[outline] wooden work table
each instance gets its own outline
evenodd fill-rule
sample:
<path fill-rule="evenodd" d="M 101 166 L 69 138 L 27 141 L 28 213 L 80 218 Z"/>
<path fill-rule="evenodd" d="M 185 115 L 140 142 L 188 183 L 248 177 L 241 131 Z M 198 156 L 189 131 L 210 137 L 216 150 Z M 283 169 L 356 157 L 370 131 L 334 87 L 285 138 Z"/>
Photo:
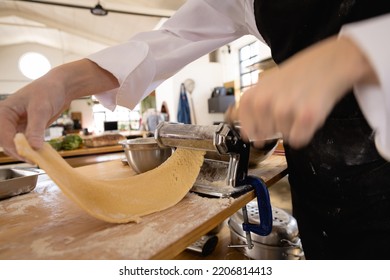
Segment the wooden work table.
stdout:
<path fill-rule="evenodd" d="M 254 198 L 253 190 L 235 199 L 231 198 L 219 199 L 202 197 L 193 193 L 187 194 L 185 198 L 176 205 L 166 210 L 145 216 L 140 223 L 116 224 L 111 224 L 95 219 L 79 208 L 73 202 L 66 198 L 52 180 L 45 175 L 40 175 L 37 187 L 30 193 L 0 201 L 0 259 L 173 259 L 199 238 L 220 224 Z M 261 177 L 269 187 L 287 174 L 287 166 L 284 156 L 278 155 L 273 155 L 254 169 L 250 169 L 250 174 Z M 130 167 L 122 164 L 120 159 L 108 162 L 85 166 L 76 169 L 96 178 L 124 178 L 135 175 Z"/>

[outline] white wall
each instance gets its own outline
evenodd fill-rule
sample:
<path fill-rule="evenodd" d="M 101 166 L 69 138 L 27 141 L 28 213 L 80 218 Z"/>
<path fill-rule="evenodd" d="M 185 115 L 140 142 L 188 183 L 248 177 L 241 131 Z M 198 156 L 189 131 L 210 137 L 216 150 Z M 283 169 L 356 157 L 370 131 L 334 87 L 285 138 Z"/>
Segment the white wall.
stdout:
<path fill-rule="evenodd" d="M 213 88 L 219 86 L 223 86 L 222 71 L 222 67 L 221 63 L 211 63 L 210 64 L 208 54 L 189 64 L 175 75 L 166 81 L 156 89 L 156 97 L 157 109 L 161 108 L 162 101 L 166 101 L 168 105 L 170 116 L 170 121 L 177 121 L 177 115 L 180 90 L 180 84 L 187 79 L 191 79 L 195 81 L 195 87 L 192 96 L 193 102 L 195 109 L 195 116 L 198 124 L 205 125 L 213 124 L 213 122 L 219 122 L 223 120 L 223 113 L 208 113 L 208 98 L 210 98 Z"/>
<path fill-rule="evenodd" d="M 76 59 L 78 55 L 70 54 L 65 54 L 60 50 L 52 48 L 37 44 L 19 44 L 21 45 L 16 45 L 4 47 L 0 47 L 0 93 L 12 93 L 29 83 L 31 80 L 25 77 L 20 71 L 18 67 L 18 63 L 19 59 L 24 53 L 29 52 L 37 52 L 42 54 L 46 56 L 50 62 L 53 67 L 57 66 L 65 62 Z"/>

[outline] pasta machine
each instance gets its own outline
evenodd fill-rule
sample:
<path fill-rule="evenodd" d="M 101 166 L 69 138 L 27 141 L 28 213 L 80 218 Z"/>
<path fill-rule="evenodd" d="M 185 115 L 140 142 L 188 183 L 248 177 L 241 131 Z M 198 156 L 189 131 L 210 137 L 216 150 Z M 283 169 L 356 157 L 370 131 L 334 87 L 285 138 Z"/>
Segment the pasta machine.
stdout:
<path fill-rule="evenodd" d="M 154 136 L 157 142 L 161 147 L 186 148 L 201 150 L 206 151 L 205 159 L 198 176 L 191 190 L 191 191 L 204 196 L 221 198 L 232 197 L 236 197 L 253 189 L 256 195 L 259 209 L 260 224 L 249 224 L 245 205 L 243 208 L 244 220 L 243 228 L 247 235 L 248 247 L 253 247 L 250 235 L 250 232 L 265 236 L 271 232 L 272 228 L 272 210 L 268 190 L 264 183 L 260 178 L 248 175 L 248 166 L 250 145 L 241 138 L 237 128 L 225 123 L 221 123 L 218 125 L 198 125 L 175 123 L 162 122 L 157 127 L 155 131 Z"/>

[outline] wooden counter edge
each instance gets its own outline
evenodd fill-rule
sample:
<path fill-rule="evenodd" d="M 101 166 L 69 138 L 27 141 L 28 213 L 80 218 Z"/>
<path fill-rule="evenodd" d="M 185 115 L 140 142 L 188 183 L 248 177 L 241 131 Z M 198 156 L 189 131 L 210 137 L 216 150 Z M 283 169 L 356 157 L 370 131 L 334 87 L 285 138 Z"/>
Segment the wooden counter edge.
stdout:
<path fill-rule="evenodd" d="M 123 151 L 123 149 L 121 145 L 111 145 L 113 146 L 92 147 L 94 148 L 87 147 L 83 147 L 78 149 L 66 151 L 60 151 L 58 152 L 61 156 L 65 158 L 67 157 L 80 156 L 98 154 L 110 153 L 115 152 L 119 152 Z M 11 157 L 6 155 L 2 152 L 0 152 L 0 164 L 13 163 L 17 163 L 22 162 Z"/>
<path fill-rule="evenodd" d="M 206 234 L 210 231 L 220 223 L 228 218 L 240 209 L 246 204 L 255 198 L 254 191 L 250 191 L 235 200 L 230 206 L 230 207 L 219 213 L 213 217 L 206 223 L 204 223 L 198 227 L 193 230 L 190 235 L 188 235 L 184 238 L 182 238 L 175 243 L 175 246 L 168 246 L 166 250 L 161 251 L 149 259 L 156 260 L 171 259 L 178 255 L 182 252 L 191 244 L 195 242 L 202 236 Z"/>

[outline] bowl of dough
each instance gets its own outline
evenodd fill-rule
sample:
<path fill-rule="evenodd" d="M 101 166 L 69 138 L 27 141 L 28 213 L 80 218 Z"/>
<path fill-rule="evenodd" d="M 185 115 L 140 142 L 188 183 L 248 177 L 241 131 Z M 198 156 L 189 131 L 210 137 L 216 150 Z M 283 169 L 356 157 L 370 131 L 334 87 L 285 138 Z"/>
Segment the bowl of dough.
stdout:
<path fill-rule="evenodd" d="M 153 169 L 159 166 L 171 156 L 172 152 L 172 148 L 168 147 L 160 147 L 154 138 L 155 137 L 146 137 L 142 138 L 129 139 L 118 142 L 122 145 L 125 154 L 127 163 L 131 166 L 134 171 L 139 174 Z"/>

